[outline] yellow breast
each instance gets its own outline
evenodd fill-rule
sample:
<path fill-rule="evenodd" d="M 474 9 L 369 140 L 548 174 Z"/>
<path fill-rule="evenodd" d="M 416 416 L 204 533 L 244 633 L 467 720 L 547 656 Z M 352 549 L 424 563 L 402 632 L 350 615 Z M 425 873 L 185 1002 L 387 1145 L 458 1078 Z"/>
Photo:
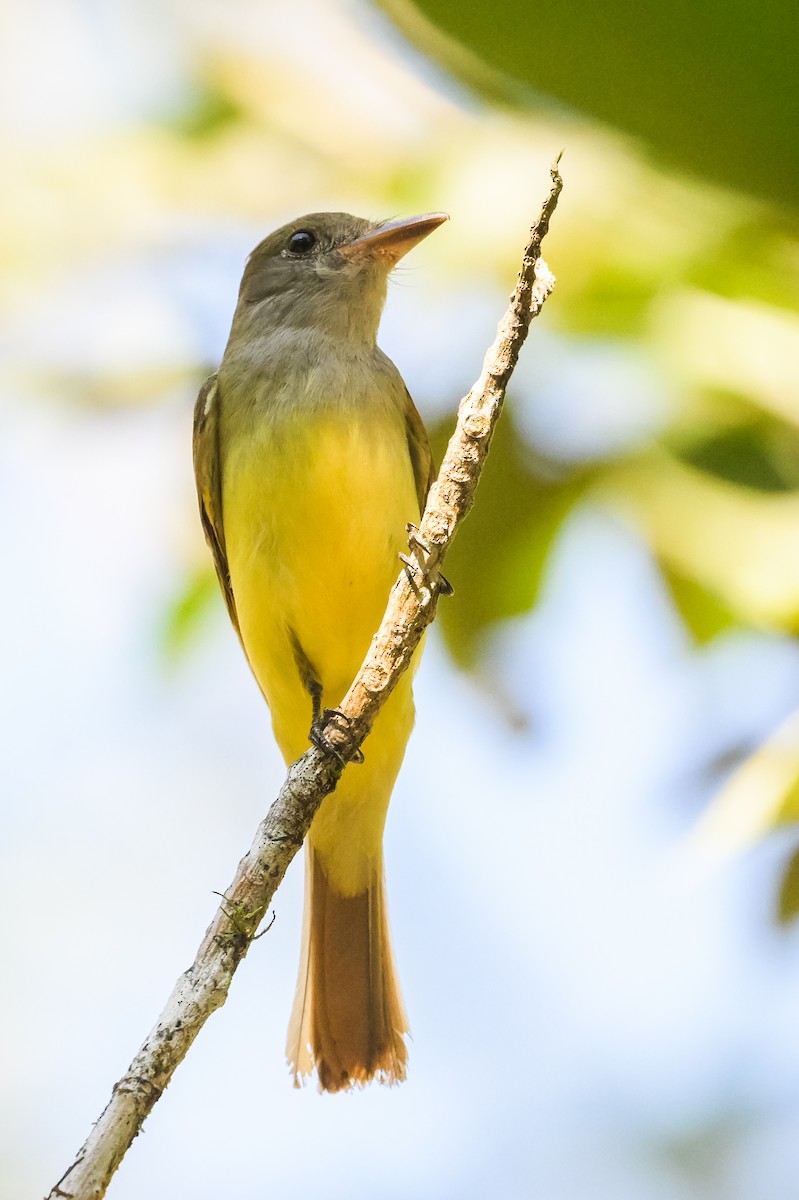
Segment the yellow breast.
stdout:
<path fill-rule="evenodd" d="M 418 519 L 418 504 L 401 414 L 360 417 L 341 412 L 265 425 L 262 431 L 230 448 L 223 467 L 223 513 L 229 565 L 243 639 L 254 670 L 268 699 L 280 689 L 274 675 L 283 671 L 285 629 L 293 631 L 328 693 L 347 688 L 383 615 L 389 589 L 399 571 L 398 553 L 407 545 L 406 522 Z"/>

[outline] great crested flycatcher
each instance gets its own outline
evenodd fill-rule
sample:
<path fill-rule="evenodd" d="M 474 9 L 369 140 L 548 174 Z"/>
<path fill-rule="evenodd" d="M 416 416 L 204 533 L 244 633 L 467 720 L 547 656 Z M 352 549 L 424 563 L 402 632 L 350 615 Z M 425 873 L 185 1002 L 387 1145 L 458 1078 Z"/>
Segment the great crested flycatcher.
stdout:
<path fill-rule="evenodd" d="M 378 224 L 343 213 L 318 213 L 295 220 L 260 242 L 247 261 L 228 343 L 218 372 L 206 381 L 197 400 L 194 424 L 194 460 L 201 516 L 229 614 L 271 713 L 275 738 L 288 764 L 302 755 L 324 709 L 340 703 L 378 628 L 406 541 L 406 523 L 419 519 L 433 475 L 428 435 L 398 371 L 375 343 L 390 272 L 404 254 L 447 219 L 443 213 Z M 405 1078 L 407 1022 L 395 974 L 384 898 L 382 837 L 389 800 L 414 720 L 410 672 L 401 677 L 364 744 L 364 764 L 347 769 L 334 793 L 322 802 L 307 839 L 306 894 L 300 971 L 286 1050 L 296 1081 L 316 1069 L 321 1089 L 334 1092 L 376 1078 L 391 1083 Z"/>

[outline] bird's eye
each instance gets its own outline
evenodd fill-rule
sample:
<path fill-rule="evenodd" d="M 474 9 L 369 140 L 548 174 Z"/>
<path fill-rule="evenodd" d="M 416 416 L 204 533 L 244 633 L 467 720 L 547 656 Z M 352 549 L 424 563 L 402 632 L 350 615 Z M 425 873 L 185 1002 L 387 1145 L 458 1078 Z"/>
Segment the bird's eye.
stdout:
<path fill-rule="evenodd" d="M 293 254 L 302 255 L 306 255 L 315 247 L 317 240 L 315 234 L 307 230 L 300 230 L 291 235 L 289 239 L 288 246 L 289 251 Z"/>

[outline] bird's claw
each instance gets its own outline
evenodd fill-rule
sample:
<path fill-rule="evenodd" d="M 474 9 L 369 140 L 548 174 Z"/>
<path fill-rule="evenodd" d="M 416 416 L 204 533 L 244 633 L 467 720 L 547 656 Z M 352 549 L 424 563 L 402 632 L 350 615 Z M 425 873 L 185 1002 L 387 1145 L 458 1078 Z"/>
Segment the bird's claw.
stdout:
<path fill-rule="evenodd" d="M 351 721 L 348 715 L 338 708 L 326 708 L 319 715 L 312 724 L 309 736 L 309 741 L 324 753 L 336 759 L 343 768 L 349 762 L 359 764 L 364 762 L 364 756 L 360 748 L 350 745 L 348 753 L 344 752 L 330 742 L 325 727 L 328 721 L 332 721 L 340 733 L 351 737 L 349 728 Z"/>
<path fill-rule="evenodd" d="M 412 523 L 407 523 L 406 528 L 408 539 L 409 547 L 417 552 L 416 558 L 412 559 L 400 552 L 399 557 L 406 567 L 410 584 L 416 589 L 415 575 L 421 575 L 426 585 L 431 591 L 435 588 L 441 595 L 450 596 L 454 593 L 453 587 L 443 574 L 432 566 L 432 561 L 435 556 L 435 549 L 419 536 L 418 528 Z"/>

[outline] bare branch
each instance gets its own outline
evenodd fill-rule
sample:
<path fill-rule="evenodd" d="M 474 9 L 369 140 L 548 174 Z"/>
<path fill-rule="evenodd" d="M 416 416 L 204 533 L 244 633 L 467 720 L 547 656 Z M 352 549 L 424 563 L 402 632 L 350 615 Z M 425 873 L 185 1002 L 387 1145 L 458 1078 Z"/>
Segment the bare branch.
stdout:
<path fill-rule="evenodd" d="M 178 981 L 157 1022 L 113 1092 L 106 1107 L 74 1161 L 49 1194 L 48 1199 L 97 1200 L 105 1195 L 110 1179 L 208 1017 L 225 1002 L 235 970 L 246 953 L 292 858 L 301 846 L 322 799 L 334 789 L 344 768 L 336 758 L 313 746 L 289 769 L 281 791 L 258 829 L 251 848 L 241 862 L 192 964 Z M 432 486 L 418 532 L 410 527 L 410 556 L 391 592 L 386 613 L 365 660 L 340 707 L 343 718 L 330 717 L 324 730 L 327 741 L 344 757 L 353 758 L 434 617 L 439 595 L 448 588 L 438 570 L 455 532 L 469 510 L 509 382 L 532 319 L 537 316 L 554 287 L 554 280 L 539 252 L 562 187 L 557 158 L 551 169 L 552 187 L 529 237 L 518 280 L 478 380 L 460 404 L 457 422 L 438 477 Z"/>

